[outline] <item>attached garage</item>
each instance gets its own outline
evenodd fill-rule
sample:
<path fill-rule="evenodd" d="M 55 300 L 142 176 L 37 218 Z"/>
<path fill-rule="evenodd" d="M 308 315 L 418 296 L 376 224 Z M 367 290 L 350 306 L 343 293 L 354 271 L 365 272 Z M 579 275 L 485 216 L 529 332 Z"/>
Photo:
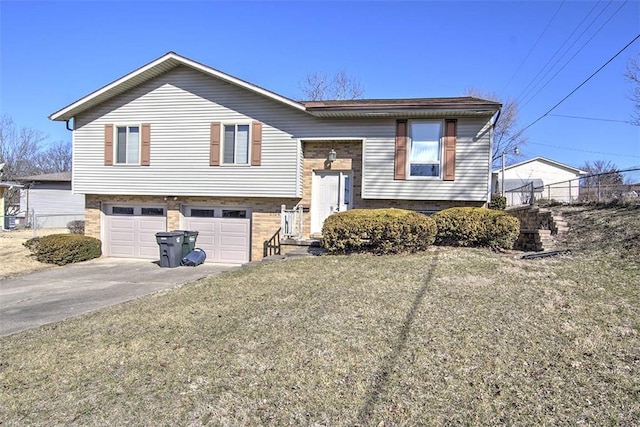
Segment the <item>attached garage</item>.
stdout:
<path fill-rule="evenodd" d="M 203 249 L 206 253 L 206 262 L 235 264 L 249 262 L 250 258 L 251 227 L 250 210 L 242 208 L 184 206 L 182 210 L 183 218 L 183 229 L 199 232 L 196 247 Z"/>
<path fill-rule="evenodd" d="M 119 204 L 104 206 L 104 247 L 105 255 L 112 257 L 159 259 L 159 251 L 155 236 L 157 232 L 166 231 L 166 208 L 159 206 L 141 206 Z"/>

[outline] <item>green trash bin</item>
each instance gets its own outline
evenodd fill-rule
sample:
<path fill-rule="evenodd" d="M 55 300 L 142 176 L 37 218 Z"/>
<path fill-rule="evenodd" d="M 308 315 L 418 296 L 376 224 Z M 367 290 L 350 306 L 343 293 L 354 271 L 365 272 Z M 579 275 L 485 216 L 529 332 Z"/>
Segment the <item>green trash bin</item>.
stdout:
<path fill-rule="evenodd" d="M 183 233 L 182 254 L 182 258 L 186 257 L 190 253 L 195 249 L 196 242 L 199 232 L 195 231 L 185 230 L 176 230 L 173 232 L 179 233 Z"/>

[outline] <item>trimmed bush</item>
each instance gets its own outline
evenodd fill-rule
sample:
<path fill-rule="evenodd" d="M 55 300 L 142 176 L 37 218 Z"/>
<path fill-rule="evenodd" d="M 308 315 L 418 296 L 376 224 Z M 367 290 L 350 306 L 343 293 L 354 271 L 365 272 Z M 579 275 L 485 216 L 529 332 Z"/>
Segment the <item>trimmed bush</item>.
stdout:
<path fill-rule="evenodd" d="M 101 256 L 101 244 L 100 240 L 87 236 L 76 234 L 54 234 L 31 239 L 24 243 L 24 244 L 32 253 L 38 261 L 51 264 L 62 265 L 79 262 L 92 259 Z"/>
<path fill-rule="evenodd" d="M 25 242 L 22 244 L 26 247 L 32 252 L 34 252 L 38 247 L 40 239 L 39 237 L 36 237 L 29 239 Z"/>
<path fill-rule="evenodd" d="M 70 233 L 75 234 L 84 234 L 85 228 L 85 221 L 83 220 L 75 220 L 67 223 L 67 227 Z"/>
<path fill-rule="evenodd" d="M 491 197 L 491 201 L 489 205 L 490 210 L 491 209 L 498 210 L 502 210 L 506 209 L 507 198 L 498 194 L 492 194 Z"/>
<path fill-rule="evenodd" d="M 390 254 L 406 252 L 415 252 L 424 250 L 434 242 L 437 229 L 433 219 L 425 215 L 412 211 L 397 209 L 355 209 L 330 215 L 324 222 L 322 233 L 323 237 L 323 245 L 330 253 L 342 253 L 369 252 L 377 254 Z"/>
<path fill-rule="evenodd" d="M 487 247 L 498 247 L 506 249 L 511 249 L 520 232 L 520 223 L 517 218 L 502 211 L 480 208 L 463 207 L 461 208 L 452 208 L 441 211 L 433 215 L 438 228 L 436 239 L 436 244 L 441 245 Z"/>

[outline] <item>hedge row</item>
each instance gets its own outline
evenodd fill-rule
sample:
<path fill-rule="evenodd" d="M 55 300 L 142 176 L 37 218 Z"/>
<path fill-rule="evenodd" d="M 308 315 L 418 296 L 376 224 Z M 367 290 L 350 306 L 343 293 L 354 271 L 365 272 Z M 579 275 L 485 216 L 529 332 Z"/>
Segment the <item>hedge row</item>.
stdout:
<path fill-rule="evenodd" d="M 433 215 L 438 227 L 438 231 L 435 243 L 441 245 L 464 246 L 498 247 L 506 249 L 511 249 L 520 232 L 520 223 L 517 218 L 502 211 L 480 208 L 464 207 L 460 208 L 452 208 L 441 211 Z"/>
<path fill-rule="evenodd" d="M 495 247 L 511 249 L 519 234 L 519 220 L 503 211 L 480 208 L 450 208 L 429 216 L 412 211 L 397 209 L 356 209 L 331 215 L 325 221 L 323 228 L 323 246 L 331 253 L 371 252 L 377 254 L 387 254 L 422 251 L 432 244 L 458 246 Z"/>
<path fill-rule="evenodd" d="M 424 250 L 435 241 L 436 225 L 433 219 L 417 212 L 398 209 L 354 209 L 329 216 L 324 222 L 323 231 L 323 245 L 329 252 L 336 253 L 369 252 L 377 254 L 388 254 L 406 252 L 415 252 Z"/>
<path fill-rule="evenodd" d="M 54 234 L 41 237 L 37 237 L 27 240 L 24 244 L 32 253 L 38 261 L 51 264 L 62 265 L 89 260 L 101 256 L 101 244 L 100 240 L 87 236 L 76 234 Z"/>

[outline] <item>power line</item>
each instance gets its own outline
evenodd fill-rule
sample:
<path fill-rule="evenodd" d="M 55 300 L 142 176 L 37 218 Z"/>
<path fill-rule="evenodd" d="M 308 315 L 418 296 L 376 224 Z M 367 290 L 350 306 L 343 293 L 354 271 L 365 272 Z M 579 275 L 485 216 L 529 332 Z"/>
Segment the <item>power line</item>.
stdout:
<path fill-rule="evenodd" d="M 631 124 L 631 122 L 629 121 L 620 120 L 612 119 L 598 118 L 588 117 L 578 116 L 566 115 L 552 114 L 548 114 L 549 116 L 558 117 L 571 118 L 576 119 L 580 119 L 594 121 L 616 122 L 619 123 Z"/>
<path fill-rule="evenodd" d="M 563 147 L 549 144 L 532 142 L 527 140 L 527 144 L 531 144 L 536 145 L 543 146 L 560 149 L 576 152 L 583 152 L 610 156 L 623 157 L 627 158 L 629 157 L 636 158 L 640 158 L 640 155 L 623 154 L 602 152 L 597 151 L 587 150 L 576 148 Z"/>
<path fill-rule="evenodd" d="M 514 73 L 508 81 L 503 89 L 503 90 L 507 88 L 511 83 L 531 54 L 537 46 L 540 41 L 552 23 L 555 19 L 563 5 L 564 5 L 565 1 L 563 0 L 552 17 L 551 18 L 542 32 L 538 37 L 534 44 L 527 54 L 523 60 L 519 65 Z"/>
<path fill-rule="evenodd" d="M 622 8 L 628 1 L 624 1 L 620 6 L 596 31 L 574 54 L 541 88 L 526 101 L 523 107 L 533 100 L 567 65 L 583 50 L 586 46 L 609 22 Z M 560 61 L 561 57 L 554 64 L 554 66 Z M 576 43 L 574 42 L 569 49 Z M 579 36 L 581 37 L 584 32 Z"/>
<path fill-rule="evenodd" d="M 515 136 L 508 140 L 505 144 L 507 144 L 517 137 L 521 135 L 524 131 L 534 125 L 539 121 L 548 115 L 572 95 L 583 86 L 603 69 L 617 57 L 637 40 L 640 38 L 640 34 L 638 34 L 626 45 L 600 67 L 586 79 L 581 83 L 567 95 L 552 107 L 546 112 L 531 123 L 518 132 Z"/>
<path fill-rule="evenodd" d="M 582 20 L 575 28 L 569 36 L 565 40 L 562 44 L 554 53 L 522 91 L 515 99 L 520 99 L 526 92 L 526 94 L 530 93 L 529 88 L 533 83 L 537 81 L 540 75 L 573 36 L 592 13 L 600 3 L 596 3 Z M 534 88 L 539 84 L 540 83 L 535 83 Z M 595 21 L 596 17 L 589 26 Z"/>

